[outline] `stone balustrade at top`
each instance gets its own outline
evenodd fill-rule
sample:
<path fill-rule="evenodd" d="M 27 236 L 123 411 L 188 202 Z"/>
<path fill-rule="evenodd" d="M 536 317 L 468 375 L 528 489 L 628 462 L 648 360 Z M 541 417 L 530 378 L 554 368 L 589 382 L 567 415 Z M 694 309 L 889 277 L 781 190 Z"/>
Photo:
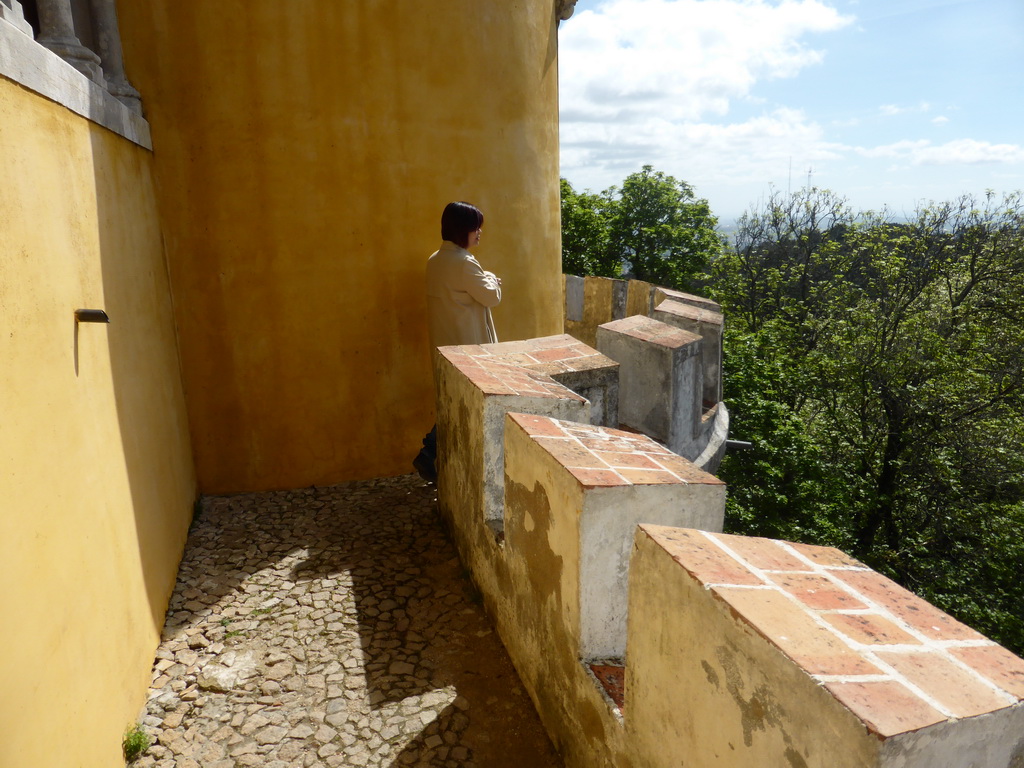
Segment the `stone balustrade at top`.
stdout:
<path fill-rule="evenodd" d="M 82 3 L 69 0 L 38 0 L 34 5 L 40 29 L 36 42 L 50 50 L 91 80 L 107 90 L 115 98 L 137 114 L 141 115 L 140 95 L 128 81 L 125 72 L 115 0 L 88 0 Z M 20 0 L 0 0 L 0 18 L 31 38 L 34 34 L 31 24 L 27 21 Z M 90 40 L 93 48 L 83 45 L 82 38 Z"/>

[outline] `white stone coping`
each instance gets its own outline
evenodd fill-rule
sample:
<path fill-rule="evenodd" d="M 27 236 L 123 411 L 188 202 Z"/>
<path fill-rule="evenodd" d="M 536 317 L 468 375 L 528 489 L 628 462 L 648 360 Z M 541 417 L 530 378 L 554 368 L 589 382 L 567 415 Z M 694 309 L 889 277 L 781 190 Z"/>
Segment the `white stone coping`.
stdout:
<path fill-rule="evenodd" d="M 147 149 L 153 150 L 148 122 L 65 61 L 6 20 L 0 17 L 0 75 L 32 91 L 41 95 Z"/>

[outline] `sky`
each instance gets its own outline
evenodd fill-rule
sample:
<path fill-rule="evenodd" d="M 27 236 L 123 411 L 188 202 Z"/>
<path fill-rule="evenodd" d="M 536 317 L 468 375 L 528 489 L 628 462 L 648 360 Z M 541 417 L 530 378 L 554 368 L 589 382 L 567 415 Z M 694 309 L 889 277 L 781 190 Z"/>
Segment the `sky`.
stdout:
<path fill-rule="evenodd" d="M 846 198 L 854 209 L 911 213 L 921 202 L 952 200 L 966 193 L 983 196 L 989 188 L 1000 194 L 1024 188 L 1024 0 L 578 0 L 574 15 L 559 28 L 561 174 L 578 190 L 604 191 L 646 164 L 690 183 L 725 225 L 775 192 L 796 191 L 808 185 L 829 189 Z"/>

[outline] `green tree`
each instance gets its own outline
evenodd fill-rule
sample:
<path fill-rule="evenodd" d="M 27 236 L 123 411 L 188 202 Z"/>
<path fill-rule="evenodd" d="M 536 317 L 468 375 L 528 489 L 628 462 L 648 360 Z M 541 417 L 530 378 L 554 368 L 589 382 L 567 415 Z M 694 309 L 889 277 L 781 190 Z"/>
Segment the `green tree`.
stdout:
<path fill-rule="evenodd" d="M 564 273 L 583 276 L 619 277 L 621 270 L 621 261 L 609 252 L 609 218 L 608 214 L 609 200 L 599 195 L 587 192 L 576 192 L 564 177 L 560 182 L 562 245 L 562 267 Z"/>
<path fill-rule="evenodd" d="M 721 240 L 716 231 L 718 221 L 711 213 L 706 200 L 695 198 L 693 187 L 646 164 L 642 170 L 627 177 L 620 189 L 612 188 L 604 193 L 613 204 L 610 208 L 609 246 L 615 257 L 628 265 L 629 272 L 633 277 L 671 288 L 688 289 L 692 280 L 705 270 L 708 264 L 721 251 Z"/>
<path fill-rule="evenodd" d="M 600 194 L 576 192 L 567 180 L 561 179 L 562 249 L 563 271 L 570 274 L 618 277 L 628 270 L 629 276 L 672 288 L 687 289 L 721 250 L 721 241 L 716 231 L 717 219 L 711 214 L 706 200 L 696 198 L 691 185 L 648 167 L 625 178 L 621 189 L 613 187 Z"/>
<path fill-rule="evenodd" d="M 902 222 L 884 213 L 854 216 L 831 194 L 812 189 L 789 198 L 775 198 L 762 210 L 745 217 L 734 248 L 714 263 L 715 294 L 728 313 L 725 392 L 734 416 L 734 433 L 758 444 L 750 453 L 727 458 L 722 474 L 733 483 L 729 524 L 745 531 L 836 544 L 984 632 L 1017 649 L 1024 649 L 1024 587 L 1013 574 L 1021 554 L 1019 527 L 1024 513 L 1024 207 L 1020 195 L 932 204 Z"/>

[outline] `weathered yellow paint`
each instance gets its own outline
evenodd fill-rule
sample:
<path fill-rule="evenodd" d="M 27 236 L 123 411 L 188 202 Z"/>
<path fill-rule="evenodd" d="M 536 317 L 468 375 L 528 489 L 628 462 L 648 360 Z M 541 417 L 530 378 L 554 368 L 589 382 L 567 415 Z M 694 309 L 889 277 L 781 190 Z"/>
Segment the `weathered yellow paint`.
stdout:
<path fill-rule="evenodd" d="M 627 288 L 627 302 L 625 316 L 642 315 L 650 316 L 652 309 L 651 295 L 655 287 L 653 284 L 643 281 L 634 279 L 628 281 Z"/>
<path fill-rule="evenodd" d="M 127 70 L 142 95 L 150 122 L 198 477 L 205 492 L 291 487 L 406 472 L 434 418 L 423 281 L 425 259 L 439 245 L 439 215 L 448 201 L 461 198 L 480 205 L 486 218 L 479 260 L 504 279 L 504 299 L 494 315 L 500 338 L 507 340 L 561 332 L 557 119 L 556 30 L 553 0 L 415 2 L 400 4 L 368 0 L 281 2 L 265 0 L 149 0 L 119 3 Z"/>
<path fill-rule="evenodd" d="M 596 330 L 598 326 L 613 320 L 613 292 L 614 280 L 601 277 L 584 277 L 584 295 L 583 318 L 581 322 L 565 321 L 565 332 L 569 333 L 592 347 L 596 347 Z"/>
<path fill-rule="evenodd" d="M 4 616 L 0 660 L 0 765 L 15 767 L 43 765 L 110 768 L 121 764 L 121 733 L 139 714 L 189 522 L 195 486 L 149 152 L 0 77 L 0 280 L 0 504 L 0 615 Z M 105 308 L 111 324 L 74 324 L 75 308 Z"/>
<path fill-rule="evenodd" d="M 881 743 L 829 692 L 746 624 L 683 568 L 642 529 L 637 532 L 630 567 L 630 597 L 627 654 L 625 725 L 633 753 L 633 765 L 649 768 L 668 768 L 681 765 L 718 766 L 729 768 L 770 765 L 782 768 L 850 768 L 877 765 Z"/>

